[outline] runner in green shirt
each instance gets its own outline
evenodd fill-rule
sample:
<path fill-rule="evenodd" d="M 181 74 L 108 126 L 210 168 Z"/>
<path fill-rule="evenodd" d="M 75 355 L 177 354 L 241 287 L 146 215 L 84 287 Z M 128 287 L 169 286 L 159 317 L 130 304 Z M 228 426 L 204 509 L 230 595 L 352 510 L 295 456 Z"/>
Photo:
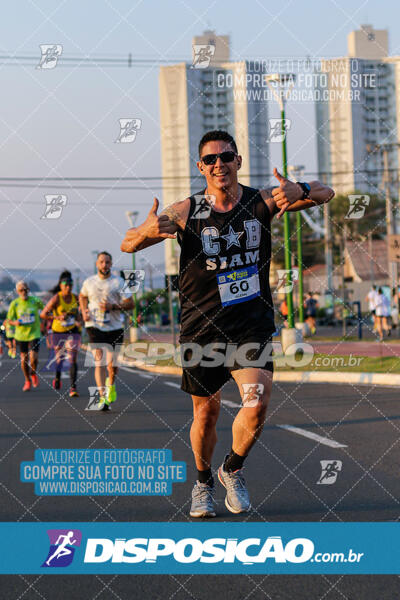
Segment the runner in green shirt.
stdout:
<path fill-rule="evenodd" d="M 16 285 L 16 290 L 19 297 L 11 302 L 7 316 L 8 323 L 15 326 L 15 338 L 20 348 L 21 364 L 21 368 L 25 378 L 25 383 L 23 387 L 23 391 L 29 391 L 32 387 L 37 387 L 39 383 L 37 372 L 38 356 L 42 323 L 41 325 L 40 313 L 44 306 L 43 302 L 37 297 L 29 295 L 29 286 L 23 281 L 19 281 Z"/>

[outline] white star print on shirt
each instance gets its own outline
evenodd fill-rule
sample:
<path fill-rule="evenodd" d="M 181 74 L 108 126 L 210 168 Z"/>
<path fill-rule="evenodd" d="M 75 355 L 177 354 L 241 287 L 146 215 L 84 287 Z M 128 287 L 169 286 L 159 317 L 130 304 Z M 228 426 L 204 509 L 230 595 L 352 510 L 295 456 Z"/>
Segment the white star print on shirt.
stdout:
<path fill-rule="evenodd" d="M 240 245 L 239 238 L 243 235 L 243 231 L 236 233 L 233 229 L 231 225 L 229 227 L 229 233 L 226 235 L 221 235 L 221 237 L 227 240 L 227 249 L 228 249 L 233 245 L 240 247 Z"/>

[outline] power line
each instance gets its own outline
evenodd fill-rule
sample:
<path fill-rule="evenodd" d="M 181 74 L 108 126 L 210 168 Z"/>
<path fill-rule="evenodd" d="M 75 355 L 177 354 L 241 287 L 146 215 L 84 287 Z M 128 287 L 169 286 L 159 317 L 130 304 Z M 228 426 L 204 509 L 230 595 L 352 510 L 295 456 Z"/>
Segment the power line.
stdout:
<path fill-rule="evenodd" d="M 99 57 L 95 58 L 87 57 L 78 57 L 59 55 L 57 62 L 57 67 L 78 65 L 83 66 L 95 66 L 99 65 L 106 66 L 118 66 L 131 68 L 136 66 L 161 65 L 188 62 L 187 59 L 181 59 L 173 58 L 167 59 L 156 57 L 149 58 L 139 57 L 133 58 L 131 53 L 123 57 Z M 4 61 L 4 64 L 15 66 L 21 61 L 29 61 L 24 66 L 38 65 L 41 57 L 39 53 L 34 55 L 16 55 L 8 54 L 0 55 L 0 61 Z"/>
<path fill-rule="evenodd" d="M 56 181 L 119 181 L 123 182 L 128 181 L 174 180 L 187 179 L 203 179 L 203 175 L 197 174 L 196 175 L 152 176 L 136 176 L 132 177 L 122 176 L 123 177 L 111 176 L 102 177 L 96 176 L 90 177 L 86 176 L 56 177 L 0 177 L 0 182 L 40 181 L 38 182 Z M 316 175 L 333 177 L 338 175 L 353 174 L 382 174 L 385 169 L 366 169 L 354 170 L 332 171 L 304 171 L 304 175 Z M 240 178 L 259 177 L 265 177 L 274 178 L 273 173 L 251 173 L 249 174 L 240 174 Z M 387 169 L 391 172 L 399 172 L 400 168 L 395 167 Z"/>
<path fill-rule="evenodd" d="M 72 185 L 57 184 L 57 189 L 64 188 L 66 187 L 72 191 L 75 190 L 101 190 L 124 191 L 131 190 L 152 191 L 145 187 L 133 186 L 124 187 L 104 186 L 90 186 Z M 55 190 L 55 185 L 48 185 L 20 184 L 0 184 L 0 188 L 17 188 L 48 189 Z M 173 191 L 178 189 L 175 187 L 166 187 L 158 185 L 152 185 L 151 188 L 153 190 L 164 190 Z"/>

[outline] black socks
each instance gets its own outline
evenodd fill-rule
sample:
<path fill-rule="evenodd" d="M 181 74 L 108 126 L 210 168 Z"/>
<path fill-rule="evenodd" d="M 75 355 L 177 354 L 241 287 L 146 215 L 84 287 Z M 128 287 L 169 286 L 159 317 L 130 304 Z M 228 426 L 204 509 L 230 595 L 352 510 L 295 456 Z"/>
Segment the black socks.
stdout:
<path fill-rule="evenodd" d="M 69 370 L 70 376 L 71 387 L 76 387 L 77 371 L 77 365 L 76 363 L 72 363 L 70 367 L 70 372 Z"/>
<path fill-rule="evenodd" d="M 206 484 L 210 486 L 211 487 L 213 487 L 214 483 L 213 477 L 211 469 L 206 469 L 208 470 L 198 470 L 198 476 L 197 478 L 200 483 Z"/>
<path fill-rule="evenodd" d="M 223 467 L 226 472 L 233 472 L 238 470 L 242 468 L 246 456 L 241 456 L 237 454 L 236 454 L 232 448 L 230 453 L 225 460 L 224 465 Z"/>
<path fill-rule="evenodd" d="M 226 458 L 223 467 L 224 471 L 229 472 L 233 472 L 238 470 L 242 468 L 246 456 L 241 456 L 237 454 L 231 448 L 230 454 Z M 200 483 L 206 484 L 213 488 L 214 482 L 211 468 L 206 470 L 197 470 L 197 478 Z"/>

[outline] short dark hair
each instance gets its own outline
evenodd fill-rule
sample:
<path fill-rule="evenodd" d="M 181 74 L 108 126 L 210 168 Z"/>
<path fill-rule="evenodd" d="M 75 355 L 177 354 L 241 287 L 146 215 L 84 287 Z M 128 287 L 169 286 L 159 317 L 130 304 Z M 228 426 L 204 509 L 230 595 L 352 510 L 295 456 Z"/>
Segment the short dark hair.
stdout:
<path fill-rule="evenodd" d="M 105 255 L 109 257 L 112 262 L 112 257 L 110 253 L 106 251 L 102 251 L 98 253 L 97 258 L 98 259 L 101 255 Z"/>
<path fill-rule="evenodd" d="M 238 153 L 237 145 L 234 139 L 228 132 L 221 130 L 214 130 L 208 132 L 204 134 L 200 141 L 199 146 L 199 157 L 201 157 L 201 153 L 204 145 L 211 141 L 222 141 L 226 142 L 230 144 L 235 153 Z"/>

